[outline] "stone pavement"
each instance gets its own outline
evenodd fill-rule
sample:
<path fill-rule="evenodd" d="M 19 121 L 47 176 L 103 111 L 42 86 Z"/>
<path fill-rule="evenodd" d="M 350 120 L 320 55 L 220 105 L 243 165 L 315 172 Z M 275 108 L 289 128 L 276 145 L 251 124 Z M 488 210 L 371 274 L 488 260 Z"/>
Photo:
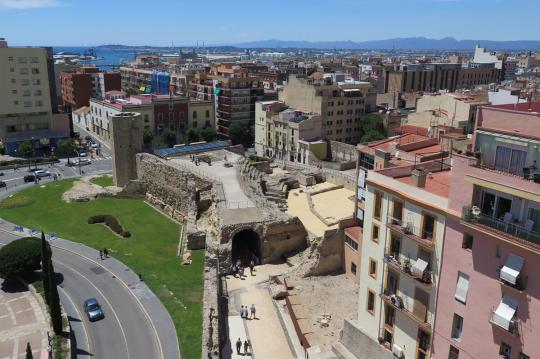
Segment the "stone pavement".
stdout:
<path fill-rule="evenodd" d="M 163 305 L 152 291 L 148 287 L 145 283 L 140 281 L 138 274 L 133 272 L 130 268 L 114 258 L 110 257 L 104 260 L 100 260 L 98 251 L 82 244 L 73 242 L 56 237 L 49 241 L 51 247 L 71 252 L 93 262 L 97 265 L 104 267 L 120 280 L 133 294 L 147 314 L 149 319 L 156 331 L 159 341 L 158 346 L 162 351 L 162 357 L 165 359 L 176 359 L 180 358 L 179 346 L 175 328 L 171 317 Z M 32 233 L 30 229 L 24 228 L 22 232 L 14 231 L 15 225 L 5 221 L 0 221 L 0 230 L 24 237 Z M 38 233 L 33 233 L 37 236 L 41 235 Z"/>
<path fill-rule="evenodd" d="M 46 353 L 47 343 L 47 332 L 49 329 L 49 325 L 44 304 L 38 296 L 27 289 L 21 284 L 8 287 L 5 291 L 0 288 L 0 359 L 21 358 L 25 358 L 26 352 L 26 346 L 29 341 L 31 346 L 34 358 L 39 358 L 42 351 Z"/>
<path fill-rule="evenodd" d="M 270 275 L 276 275 L 282 273 L 288 269 L 287 264 L 273 265 L 268 264 L 257 266 L 253 277 L 249 272 L 249 268 L 245 269 L 245 279 L 236 278 L 232 276 L 227 276 L 227 285 L 229 296 L 229 331 L 232 348 L 236 354 L 235 343 L 241 333 L 239 327 L 238 318 L 243 323 L 247 338 L 251 341 L 253 358 L 260 359 L 289 359 L 294 357 L 290 349 L 286 335 L 281 323 L 272 299 L 265 284 Z M 253 303 L 256 308 L 256 319 L 241 320 L 239 310 L 241 305 L 250 307 Z M 247 356 L 231 356 L 231 358 L 238 358 Z"/>

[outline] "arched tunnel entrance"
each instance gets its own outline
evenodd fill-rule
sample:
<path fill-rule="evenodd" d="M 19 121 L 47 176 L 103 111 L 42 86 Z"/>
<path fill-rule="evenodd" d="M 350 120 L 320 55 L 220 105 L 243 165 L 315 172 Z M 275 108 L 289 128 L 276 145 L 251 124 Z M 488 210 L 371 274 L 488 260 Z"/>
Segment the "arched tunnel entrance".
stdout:
<path fill-rule="evenodd" d="M 250 260 L 254 259 L 255 264 L 260 264 L 262 259 L 261 254 L 261 245 L 259 235 L 254 231 L 250 229 L 246 229 L 239 232 L 233 237 L 232 242 L 232 263 L 235 263 L 239 258 L 241 261 L 243 266 L 249 265 Z"/>

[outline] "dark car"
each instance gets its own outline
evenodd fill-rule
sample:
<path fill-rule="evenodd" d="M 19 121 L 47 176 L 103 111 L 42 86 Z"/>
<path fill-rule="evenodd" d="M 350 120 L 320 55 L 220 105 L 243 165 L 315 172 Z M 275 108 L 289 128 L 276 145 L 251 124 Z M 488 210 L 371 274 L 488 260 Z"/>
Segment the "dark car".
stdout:
<path fill-rule="evenodd" d="M 104 318 L 104 314 L 98 302 L 95 298 L 89 298 L 91 299 L 87 299 L 84 303 L 84 310 L 86 313 L 90 321 L 96 321 Z"/>
<path fill-rule="evenodd" d="M 0 188 L 3 188 L 7 186 L 6 182 L 2 181 L 0 181 Z"/>
<path fill-rule="evenodd" d="M 92 140 L 91 136 L 87 135 L 84 137 L 87 142 Z"/>
<path fill-rule="evenodd" d="M 27 175 L 25 176 L 24 177 L 24 182 L 34 182 L 36 180 L 36 176 L 34 175 Z"/>

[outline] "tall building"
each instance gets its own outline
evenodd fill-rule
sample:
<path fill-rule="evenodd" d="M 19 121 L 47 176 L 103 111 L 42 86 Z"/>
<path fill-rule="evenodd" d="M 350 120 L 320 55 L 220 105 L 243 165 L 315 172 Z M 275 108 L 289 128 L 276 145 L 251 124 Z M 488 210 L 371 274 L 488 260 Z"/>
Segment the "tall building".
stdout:
<path fill-rule="evenodd" d="M 500 69 L 501 71 L 501 80 L 511 80 L 515 79 L 516 75 L 517 61 L 508 59 L 506 53 L 496 52 L 491 52 L 484 48 L 482 48 L 478 45 L 476 45 L 474 55 L 472 62 L 478 64 L 493 64 L 495 68 Z"/>
<path fill-rule="evenodd" d="M 119 91 L 121 88 L 120 74 L 113 72 L 105 72 L 101 71 L 96 67 L 82 67 L 73 72 L 61 72 L 59 78 L 63 103 L 73 109 L 77 109 L 84 106 L 88 106 L 90 98 L 103 98 L 108 91 Z"/>
<path fill-rule="evenodd" d="M 474 144 L 478 158 L 455 155 L 452 162 L 452 175 L 450 181 L 449 212 L 453 213 L 447 220 L 439 288 L 434 340 L 434 358 L 464 358 L 487 359 L 502 357 L 516 359 L 540 358 L 539 328 L 535 326 L 536 320 L 540 320 L 540 283 L 534 276 L 540 269 L 540 177 L 538 173 L 540 134 L 540 103 L 524 103 L 515 105 L 487 106 L 479 109 Z"/>
<path fill-rule="evenodd" d="M 204 100 L 214 100 L 216 112 L 217 132 L 223 136 L 228 136 L 228 129 L 231 124 L 236 123 L 248 129 L 254 123 L 255 113 L 255 102 L 264 99 L 264 88 L 260 77 L 254 75 L 250 75 L 249 69 L 234 63 L 220 63 L 212 66 L 210 72 L 197 74 L 191 84 L 190 97 L 195 99 Z"/>
<path fill-rule="evenodd" d="M 49 153 L 59 139 L 69 136 L 70 130 L 68 116 L 57 114 L 58 108 L 55 84 L 52 50 L 51 48 L 24 48 L 0 47 L 0 139 L 5 146 L 8 154 L 16 154 L 17 147 L 20 142 L 27 141 L 31 142 L 35 155 Z"/>
<path fill-rule="evenodd" d="M 317 113 L 321 115 L 322 123 L 322 138 L 346 143 L 357 144 L 362 136 L 361 129 L 361 119 L 363 114 L 375 110 L 376 94 L 374 89 L 370 83 L 357 81 L 345 81 L 345 74 L 327 74 L 316 73 L 310 77 L 302 77 L 290 75 L 287 82 L 279 93 L 279 100 L 283 102 L 288 106 L 297 110 L 312 113 Z"/>

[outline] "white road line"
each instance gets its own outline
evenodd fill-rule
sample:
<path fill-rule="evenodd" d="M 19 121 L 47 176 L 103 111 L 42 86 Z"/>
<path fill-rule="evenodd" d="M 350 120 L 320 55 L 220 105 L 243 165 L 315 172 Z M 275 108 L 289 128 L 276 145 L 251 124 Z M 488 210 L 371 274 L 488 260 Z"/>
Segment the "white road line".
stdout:
<path fill-rule="evenodd" d="M 52 260 L 61 266 L 63 266 L 76 273 L 90 283 L 103 298 L 106 301 L 118 323 L 123 337 L 126 349 L 127 354 L 127 358 L 129 358 L 129 349 L 127 341 L 127 338 L 125 334 L 124 329 L 115 311 L 114 312 L 114 308 L 105 295 L 100 291 L 98 287 L 93 284 L 91 280 L 81 273 L 73 268 L 63 263 L 56 261 L 58 260 Z"/>
<path fill-rule="evenodd" d="M 88 334 L 87 330 L 87 326 L 84 320 L 83 316 L 79 310 L 76 304 L 66 290 L 59 286 L 57 287 L 62 291 L 65 296 L 71 303 L 78 315 L 81 323 L 82 323 L 84 335 L 86 339 L 88 356 L 93 356 L 93 352 L 92 354 L 93 348 L 92 341 Z"/>

